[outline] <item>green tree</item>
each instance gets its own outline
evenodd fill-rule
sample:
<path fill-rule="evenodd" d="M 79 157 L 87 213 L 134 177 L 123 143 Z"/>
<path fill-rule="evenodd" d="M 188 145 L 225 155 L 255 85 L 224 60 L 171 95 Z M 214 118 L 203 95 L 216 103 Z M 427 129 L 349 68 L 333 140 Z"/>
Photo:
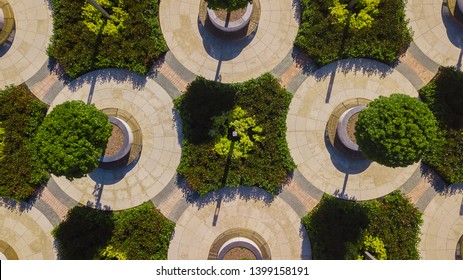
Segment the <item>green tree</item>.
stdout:
<path fill-rule="evenodd" d="M 107 116 L 92 105 L 88 105 L 81 101 L 69 101 L 56 106 L 44 120 L 37 133 L 35 140 L 35 144 L 38 150 L 38 155 L 45 167 L 49 172 L 59 176 L 65 176 L 69 179 L 78 178 L 82 177 L 94 170 L 97 166 L 103 150 L 112 131 L 112 127 L 108 120 Z"/>
<path fill-rule="evenodd" d="M 438 129 L 437 122 L 434 116 L 427 106 L 419 100 L 403 94 L 395 94 L 388 97 L 381 96 L 377 99 L 369 103 L 367 107 L 359 113 L 359 117 L 355 127 L 355 136 L 360 149 L 367 158 L 389 167 L 404 167 L 419 161 L 432 145 L 438 141 Z"/>
<path fill-rule="evenodd" d="M 225 9 L 230 12 L 242 8 L 246 7 L 249 3 L 252 3 L 252 0 L 206 0 L 207 4 L 208 2 L 208 7 L 215 10 L 220 9 Z"/>

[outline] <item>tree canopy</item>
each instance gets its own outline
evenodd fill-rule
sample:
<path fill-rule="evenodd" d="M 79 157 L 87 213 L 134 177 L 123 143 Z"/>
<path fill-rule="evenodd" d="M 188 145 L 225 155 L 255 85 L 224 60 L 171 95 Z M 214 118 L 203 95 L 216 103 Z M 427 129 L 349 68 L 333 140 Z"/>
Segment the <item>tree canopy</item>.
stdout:
<path fill-rule="evenodd" d="M 82 177 L 96 168 L 103 151 L 112 132 L 112 127 L 108 120 L 108 117 L 93 105 L 88 105 L 81 101 L 68 101 L 55 107 L 45 118 L 36 135 L 35 141 L 38 151 L 38 156 L 48 171 L 58 176 L 65 176 L 69 179 L 78 178 Z"/>
<path fill-rule="evenodd" d="M 359 117 L 355 127 L 355 137 L 360 148 L 366 157 L 379 163 L 391 167 L 404 167 L 419 161 L 434 141 L 437 141 L 437 133 L 438 129 L 437 122 L 434 116 L 427 106 L 419 100 L 403 94 L 395 94 L 388 97 L 381 96 L 377 99 L 369 103 L 367 107 L 359 113 Z"/>

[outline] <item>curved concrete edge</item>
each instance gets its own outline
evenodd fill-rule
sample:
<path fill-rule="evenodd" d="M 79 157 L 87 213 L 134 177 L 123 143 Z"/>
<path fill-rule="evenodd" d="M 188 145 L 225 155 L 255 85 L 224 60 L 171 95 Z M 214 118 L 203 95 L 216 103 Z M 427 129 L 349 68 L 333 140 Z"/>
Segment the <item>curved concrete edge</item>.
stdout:
<path fill-rule="evenodd" d="M 239 19 L 238 20 L 227 23 L 219 18 L 218 17 L 213 9 L 207 8 L 207 12 L 210 20 L 213 25 L 220 30 L 226 32 L 235 32 L 240 30 L 244 28 L 250 21 L 253 8 L 253 4 L 249 3 L 246 8 L 245 14 Z"/>
<path fill-rule="evenodd" d="M 342 143 L 349 149 L 355 151 L 360 151 L 359 146 L 351 140 L 348 134 L 347 129 L 347 125 L 350 118 L 357 113 L 358 113 L 366 107 L 366 106 L 362 105 L 361 106 L 357 106 L 349 109 L 344 112 L 340 117 L 338 123 L 337 130 L 337 134 Z"/>
<path fill-rule="evenodd" d="M 100 159 L 101 162 L 106 162 L 104 163 L 113 162 L 119 160 L 126 156 L 130 151 L 132 147 L 133 139 L 133 135 L 130 126 L 123 120 L 119 118 L 115 117 L 109 117 L 108 119 L 110 123 L 114 124 L 120 128 L 124 138 L 122 147 L 121 148 L 115 155 L 111 156 L 102 156 Z"/>

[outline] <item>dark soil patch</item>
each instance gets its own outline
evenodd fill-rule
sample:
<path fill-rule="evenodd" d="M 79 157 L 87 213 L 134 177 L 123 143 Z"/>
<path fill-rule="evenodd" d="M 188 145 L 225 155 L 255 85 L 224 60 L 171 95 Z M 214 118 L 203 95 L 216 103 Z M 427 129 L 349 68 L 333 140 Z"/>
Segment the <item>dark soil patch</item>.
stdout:
<path fill-rule="evenodd" d="M 347 131 L 349 138 L 353 141 L 351 142 L 358 143 L 356 142 L 355 133 L 355 125 L 358 119 L 359 113 L 357 113 L 353 115 L 349 119 L 347 125 Z"/>
<path fill-rule="evenodd" d="M 226 260 L 256 260 L 256 257 L 252 251 L 246 248 L 242 247 L 235 247 L 237 248 L 233 248 L 226 253 L 223 259 Z"/>
<path fill-rule="evenodd" d="M 104 154 L 104 156 L 114 156 L 122 147 L 124 142 L 124 138 L 123 134 L 121 130 L 117 125 L 113 124 L 112 125 L 113 128 L 111 136 L 109 137 L 107 145 Z"/>

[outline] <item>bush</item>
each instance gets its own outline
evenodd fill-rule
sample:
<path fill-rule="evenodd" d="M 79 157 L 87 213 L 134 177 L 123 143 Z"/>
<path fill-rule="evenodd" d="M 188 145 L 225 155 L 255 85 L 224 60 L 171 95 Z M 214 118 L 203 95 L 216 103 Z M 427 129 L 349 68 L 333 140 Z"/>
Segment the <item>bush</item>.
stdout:
<path fill-rule="evenodd" d="M 286 117 L 291 98 L 291 94 L 281 88 L 277 80 L 269 74 L 265 74 L 259 78 L 242 83 L 230 84 L 222 84 L 199 77 L 189 85 L 184 95 L 175 100 L 175 105 L 179 112 L 183 125 L 183 133 L 182 154 L 181 161 L 177 170 L 193 188 L 201 195 L 225 186 L 258 186 L 274 194 L 287 178 L 288 173 L 295 169 L 295 165 L 290 155 L 286 140 Z M 237 130 L 239 139 L 232 139 L 231 130 Z M 234 143 L 236 150 L 230 144 Z"/>
<path fill-rule="evenodd" d="M 377 99 L 369 103 L 367 107 L 359 113 L 359 117 L 355 127 L 355 136 L 360 149 L 366 157 L 379 163 L 391 167 L 404 167 L 419 161 L 422 157 L 430 148 L 433 144 L 438 142 L 439 138 L 437 133 L 438 129 L 436 120 L 432 113 L 426 105 L 418 99 L 402 94 L 393 94 L 388 97 L 381 96 Z"/>
<path fill-rule="evenodd" d="M 58 254 L 61 259 L 85 260 L 92 259 L 107 259 L 160 260 L 167 259 L 168 248 L 175 224 L 164 217 L 151 203 L 146 202 L 136 208 L 115 212 L 104 211 L 78 206 L 70 210 L 65 220 L 55 228 L 52 233 L 58 243 Z"/>
<path fill-rule="evenodd" d="M 306 229 L 310 238 L 314 259 L 331 260 L 358 259 L 363 257 L 363 253 L 366 249 L 378 259 L 402 260 L 411 259 L 419 259 L 418 245 L 420 240 L 420 227 L 422 223 L 422 215 L 400 192 L 396 191 L 381 199 L 363 202 L 355 202 L 338 199 L 329 195 L 325 195 L 317 206 L 309 214 L 302 218 L 302 223 Z"/>
<path fill-rule="evenodd" d="M 250 3 L 252 3 L 252 0 L 206 0 L 207 3 L 209 8 L 214 10 L 221 9 L 227 9 L 228 11 L 232 11 L 240 9 L 245 7 Z"/>
<path fill-rule="evenodd" d="M 397 0 L 377 1 L 360 1 L 348 11 L 347 8 L 350 0 L 301 0 L 302 18 L 295 45 L 303 50 L 321 66 L 340 59 L 349 58 L 371 58 L 389 64 L 393 62 L 406 48 L 412 40 L 412 30 L 407 26 L 408 22 L 405 18 L 405 0 Z"/>
<path fill-rule="evenodd" d="M 33 144 L 33 140 L 37 130 L 46 115 L 47 105 L 38 100 L 25 85 L 18 86 L 10 86 L 0 91 L 0 196 L 7 197 L 17 200 L 25 200 L 32 196 L 38 187 L 48 179 L 48 175 L 39 162 Z"/>
<path fill-rule="evenodd" d="M 441 142 L 437 145 L 433 145 L 430 150 L 423 159 L 425 163 L 431 166 L 449 183 L 458 183 L 463 182 L 463 145 L 463 112 L 461 109 L 463 106 L 463 96 L 461 89 L 463 86 L 463 73 L 454 67 L 441 67 L 436 76 L 424 87 L 419 91 L 421 99 L 427 104 L 438 121 L 441 138 Z"/>
<path fill-rule="evenodd" d="M 101 68 L 124 68 L 141 74 L 146 75 L 152 65 L 161 55 L 167 51 L 167 46 L 161 32 L 158 16 L 158 0 L 138 1 L 106 0 L 97 0 L 107 11 L 111 16 L 110 20 L 105 18 L 84 0 L 52 0 L 53 6 L 53 33 L 48 50 L 48 54 L 53 57 L 64 67 L 67 74 L 72 77 L 76 77 L 86 72 Z"/>
<path fill-rule="evenodd" d="M 78 178 L 82 177 L 94 170 L 98 165 L 99 161 L 108 139 L 112 132 L 112 125 L 108 122 L 108 117 L 93 105 L 88 105 L 81 101 L 69 101 L 62 104 L 58 105 L 47 115 L 39 129 L 35 138 L 35 143 L 38 150 L 38 155 L 47 170 L 57 176 L 65 176 L 69 179 Z"/>

